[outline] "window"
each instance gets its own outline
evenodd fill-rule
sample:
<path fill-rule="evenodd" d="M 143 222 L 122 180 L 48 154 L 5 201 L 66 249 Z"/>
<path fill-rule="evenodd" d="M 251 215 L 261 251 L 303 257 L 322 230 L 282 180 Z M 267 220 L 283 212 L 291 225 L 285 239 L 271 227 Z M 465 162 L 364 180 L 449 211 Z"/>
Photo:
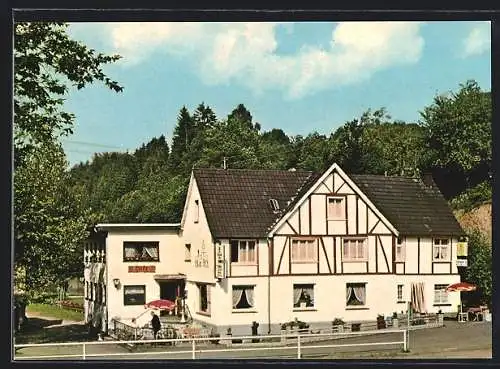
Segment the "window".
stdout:
<path fill-rule="evenodd" d="M 342 255 L 343 261 L 367 261 L 367 238 L 350 238 L 343 240 L 343 253 Z"/>
<path fill-rule="evenodd" d="M 396 252 L 395 259 L 398 263 L 399 262 L 405 261 L 405 241 L 402 237 L 398 237 L 396 243 Z"/>
<path fill-rule="evenodd" d="M 433 259 L 436 260 L 448 260 L 450 255 L 449 250 L 449 241 L 450 240 L 446 239 L 435 238 L 433 244 Z"/>
<path fill-rule="evenodd" d="M 232 286 L 232 306 L 234 310 L 245 309 L 249 309 L 254 307 L 254 286 Z"/>
<path fill-rule="evenodd" d="M 123 261 L 159 261 L 159 242 L 131 242 L 125 241 L 123 244 L 124 253 L 124 257 Z"/>
<path fill-rule="evenodd" d="M 141 305 L 145 304 L 145 285 L 135 285 L 131 286 L 125 286 L 123 287 L 124 295 L 124 305 Z"/>
<path fill-rule="evenodd" d="M 342 197 L 328 197 L 328 219 L 344 219 L 345 217 L 345 199 Z"/>
<path fill-rule="evenodd" d="M 444 304 L 448 303 L 448 294 L 446 290 L 447 285 L 443 284 L 437 284 L 435 285 L 434 286 L 434 304 Z"/>
<path fill-rule="evenodd" d="M 366 283 L 347 283 L 346 286 L 346 306 L 364 306 L 366 303 Z"/>
<path fill-rule="evenodd" d="M 195 208 L 194 219 L 194 223 L 198 223 L 199 221 L 199 200 L 195 200 Z"/>
<path fill-rule="evenodd" d="M 230 244 L 231 244 L 231 262 L 247 264 L 256 264 L 256 241 L 232 240 Z"/>
<path fill-rule="evenodd" d="M 314 284 L 293 284 L 293 304 L 294 308 L 314 307 Z"/>
<path fill-rule="evenodd" d="M 211 301 L 210 296 L 210 286 L 206 284 L 200 284 L 198 285 L 199 291 L 199 307 L 200 305 L 199 311 L 205 313 L 209 314 L 210 312 Z"/>
<path fill-rule="evenodd" d="M 292 239 L 291 262 L 317 262 L 317 240 L 313 239 Z"/>
<path fill-rule="evenodd" d="M 397 286 L 397 301 L 399 302 L 403 301 L 403 286 L 404 285 L 400 284 L 398 285 Z"/>
<path fill-rule="evenodd" d="M 191 244 L 185 244 L 185 261 L 187 262 L 191 261 Z"/>

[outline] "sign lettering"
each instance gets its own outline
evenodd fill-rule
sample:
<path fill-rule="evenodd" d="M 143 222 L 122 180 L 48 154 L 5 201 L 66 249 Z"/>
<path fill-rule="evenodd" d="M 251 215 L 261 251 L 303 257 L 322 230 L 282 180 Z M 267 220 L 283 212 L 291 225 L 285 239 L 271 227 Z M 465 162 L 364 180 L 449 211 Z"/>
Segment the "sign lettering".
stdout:
<path fill-rule="evenodd" d="M 129 266 L 128 268 L 128 272 L 131 273 L 154 273 L 156 270 L 156 266 L 153 265 L 149 266 L 136 265 L 134 266 Z"/>
<path fill-rule="evenodd" d="M 215 272 L 216 278 L 221 279 L 226 277 L 225 272 L 225 266 L 224 249 L 223 245 L 219 244 L 216 244 L 216 261 Z"/>
<path fill-rule="evenodd" d="M 467 264 L 467 259 L 457 259 L 457 266 L 460 267 L 467 267 L 468 263 Z"/>

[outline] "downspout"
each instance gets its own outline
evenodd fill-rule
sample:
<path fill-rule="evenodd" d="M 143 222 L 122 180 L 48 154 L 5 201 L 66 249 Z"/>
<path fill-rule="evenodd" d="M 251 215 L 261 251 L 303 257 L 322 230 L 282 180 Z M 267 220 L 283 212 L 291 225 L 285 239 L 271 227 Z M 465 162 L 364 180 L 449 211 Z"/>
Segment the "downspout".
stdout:
<path fill-rule="evenodd" d="M 273 270 L 272 269 L 272 259 L 273 255 L 272 248 L 272 239 L 268 239 L 268 271 L 267 275 L 268 285 L 268 315 L 268 334 L 271 334 L 271 315 L 270 311 L 271 309 L 270 303 L 271 303 L 270 282 L 271 274 Z"/>

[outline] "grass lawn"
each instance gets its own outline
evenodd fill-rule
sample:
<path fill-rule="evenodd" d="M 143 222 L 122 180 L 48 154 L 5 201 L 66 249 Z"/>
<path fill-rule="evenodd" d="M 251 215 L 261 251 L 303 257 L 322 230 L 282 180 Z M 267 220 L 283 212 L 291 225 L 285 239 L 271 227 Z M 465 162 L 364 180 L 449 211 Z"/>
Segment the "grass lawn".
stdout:
<path fill-rule="evenodd" d="M 84 320 L 83 311 L 78 311 L 72 310 L 54 305 L 44 304 L 37 304 L 31 304 L 26 307 L 26 311 L 27 315 L 36 315 L 48 317 L 56 319 L 69 320 L 78 322 Z"/>
<path fill-rule="evenodd" d="M 76 303 L 82 304 L 83 306 L 84 300 L 84 296 L 70 296 L 65 299 L 67 300 L 72 301 Z"/>

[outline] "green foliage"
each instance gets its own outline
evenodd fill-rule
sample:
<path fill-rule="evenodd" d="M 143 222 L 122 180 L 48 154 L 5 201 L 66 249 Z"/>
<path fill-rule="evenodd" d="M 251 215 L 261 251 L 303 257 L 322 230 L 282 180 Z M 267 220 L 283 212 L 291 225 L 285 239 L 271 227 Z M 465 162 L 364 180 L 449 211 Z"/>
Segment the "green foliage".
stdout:
<path fill-rule="evenodd" d="M 456 197 L 451 200 L 451 205 L 453 209 L 459 209 L 469 211 L 481 204 L 487 201 L 491 201 L 492 197 L 492 189 L 490 181 L 485 181 L 469 189 L 468 189 Z"/>
<path fill-rule="evenodd" d="M 53 282 L 61 282 L 74 275 L 80 275 L 82 271 L 81 254 L 79 247 L 79 241 L 87 236 L 85 217 L 85 212 L 80 208 L 78 199 L 68 190 L 67 181 L 66 163 L 62 149 L 57 145 L 43 145 L 36 151 L 28 152 L 23 161 L 23 166 L 17 168 L 14 173 L 14 214 L 15 260 L 17 267 L 22 267 L 23 289 L 32 294 Z"/>
<path fill-rule="evenodd" d="M 62 23 L 54 23 L 32 22 L 34 23 L 15 23 L 14 53 L 14 145 L 17 150 L 16 154 L 22 156 L 24 151 L 34 149 L 40 144 L 53 141 L 60 135 L 71 134 L 74 115 L 62 110 L 64 101 L 63 96 L 69 91 L 68 84 L 80 89 L 95 81 L 101 81 L 112 90 L 121 91 L 122 87 L 103 73 L 101 66 L 119 60 L 119 55 L 108 56 L 87 48 L 84 44 L 70 39 L 66 32 L 67 25 Z"/>
<path fill-rule="evenodd" d="M 481 303 L 486 304 L 491 308 L 492 300 L 492 249 L 485 235 L 478 230 L 473 229 L 468 231 L 468 235 L 469 239 L 468 244 L 468 265 L 465 276 L 467 281 L 478 286 L 478 290 L 475 296 L 472 292 L 472 298 L 477 298 Z"/>
<path fill-rule="evenodd" d="M 424 169 L 433 169 L 436 174 L 438 185 L 443 185 L 445 194 L 448 198 L 455 196 L 471 186 L 489 179 L 491 171 L 492 145 L 492 118 L 491 93 L 482 91 L 475 81 L 469 81 L 460 85 L 459 91 L 435 97 L 432 105 L 425 107 L 421 115 L 422 119 L 421 124 L 425 131 L 424 140 L 424 149 L 421 162 Z"/>
<path fill-rule="evenodd" d="M 83 274 L 79 242 L 87 235 L 86 230 L 88 212 L 84 208 L 85 191 L 79 183 L 69 181 L 65 156 L 57 138 L 71 133 L 74 116 L 63 110 L 64 98 L 72 87 L 79 89 L 98 80 L 114 91 L 121 91 L 122 87 L 103 73 L 101 66 L 115 61 L 120 57 L 101 54 L 68 37 L 65 23 L 16 23 L 14 27 L 14 172 L 14 230 L 16 285 L 17 290 L 27 294 L 28 298 L 34 296 L 52 283 L 60 283 L 71 276 Z"/>

